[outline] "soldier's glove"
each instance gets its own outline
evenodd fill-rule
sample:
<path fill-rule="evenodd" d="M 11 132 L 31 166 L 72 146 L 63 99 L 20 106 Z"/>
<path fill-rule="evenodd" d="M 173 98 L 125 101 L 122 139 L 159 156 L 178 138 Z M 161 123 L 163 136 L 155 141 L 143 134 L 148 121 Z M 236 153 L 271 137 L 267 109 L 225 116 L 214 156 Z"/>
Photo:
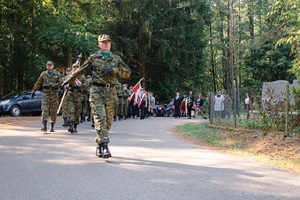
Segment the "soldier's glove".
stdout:
<path fill-rule="evenodd" d="M 35 94 L 35 92 L 32 92 L 31 97 L 32 98 L 34 98 Z"/>
<path fill-rule="evenodd" d="M 61 86 L 64 87 L 64 86 L 68 85 L 69 81 L 70 80 L 65 80 L 62 84 Z"/>
<path fill-rule="evenodd" d="M 75 88 L 79 88 L 79 87 L 76 83 L 72 83 L 71 86 L 71 87 L 77 89 Z"/>
<path fill-rule="evenodd" d="M 52 86 L 52 84 L 46 84 L 42 87 L 45 89 L 50 89 Z"/>
<path fill-rule="evenodd" d="M 113 72 L 113 68 L 103 68 L 102 71 L 103 73 L 108 74 L 114 73 Z"/>

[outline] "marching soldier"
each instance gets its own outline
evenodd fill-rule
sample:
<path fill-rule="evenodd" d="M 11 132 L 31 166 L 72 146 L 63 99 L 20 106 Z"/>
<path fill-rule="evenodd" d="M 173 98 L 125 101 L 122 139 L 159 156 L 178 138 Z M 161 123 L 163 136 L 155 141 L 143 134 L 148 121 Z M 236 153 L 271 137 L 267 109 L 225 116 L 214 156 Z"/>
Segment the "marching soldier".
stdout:
<path fill-rule="evenodd" d="M 62 117 L 64 121 L 63 124 L 63 126 L 69 126 L 68 121 L 69 115 L 68 106 L 68 102 L 66 98 L 65 98 L 62 104 Z M 66 75 L 62 77 L 62 81 L 65 81 L 67 78 L 72 72 L 71 68 L 67 68 L 66 71 Z M 67 89 L 67 86 L 65 86 L 63 92 Z"/>
<path fill-rule="evenodd" d="M 101 50 L 91 55 L 77 71 L 72 74 L 70 78 L 63 83 L 63 86 L 73 81 L 82 75 L 88 69 L 92 69 L 92 86 L 90 89 L 90 103 L 95 125 L 96 135 L 97 150 L 96 151 L 98 157 L 106 158 L 111 157 L 111 154 L 108 147 L 108 143 L 110 142 L 108 133 L 111 127 L 114 111 L 114 103 L 117 96 L 115 87 L 114 87 L 117 82 L 117 77 L 124 78 L 129 78 L 131 74 L 130 68 L 123 62 L 121 58 L 110 51 L 111 47 L 111 41 L 110 36 L 106 34 L 103 34 L 98 37 L 98 46 Z"/>
<path fill-rule="evenodd" d="M 42 111 L 41 118 L 43 126 L 41 130 L 41 131 L 46 132 L 47 132 L 47 122 L 49 115 L 49 111 L 50 109 L 50 113 L 51 125 L 50 132 L 54 132 L 54 126 L 56 122 L 56 117 L 57 117 L 56 113 L 58 108 L 59 94 L 59 89 L 62 81 L 61 79 L 61 75 L 58 71 L 54 70 L 54 65 L 52 61 L 47 61 L 46 66 L 47 70 L 42 72 L 39 77 L 37 81 L 34 85 L 32 91 L 32 97 L 34 97 L 35 93 L 35 91 L 42 87 L 43 88 L 42 107 Z"/>
<path fill-rule="evenodd" d="M 125 121 L 128 117 L 128 105 L 129 103 L 128 98 L 130 97 L 131 93 L 129 89 L 127 88 L 128 86 L 127 84 L 123 84 L 123 99 L 124 103 L 123 110 L 124 115 L 123 113 L 123 118 Z"/>
<path fill-rule="evenodd" d="M 86 79 L 84 75 L 81 75 L 79 78 L 74 80 L 75 81 L 70 82 L 67 95 L 68 108 L 69 112 L 69 117 L 68 121 L 70 126 L 68 130 L 69 132 L 74 133 L 72 132 L 77 132 L 77 125 L 79 124 L 79 120 L 82 109 L 82 93 L 86 88 L 86 83 L 87 85 Z M 73 73 L 77 71 L 79 67 L 79 64 L 74 63 L 72 67 L 73 71 Z"/>

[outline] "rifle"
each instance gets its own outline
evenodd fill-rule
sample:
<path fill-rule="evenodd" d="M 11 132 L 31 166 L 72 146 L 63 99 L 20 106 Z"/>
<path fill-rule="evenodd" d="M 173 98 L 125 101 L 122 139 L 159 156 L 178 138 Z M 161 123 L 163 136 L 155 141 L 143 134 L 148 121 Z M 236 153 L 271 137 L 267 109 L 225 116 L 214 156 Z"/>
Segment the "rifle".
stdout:
<path fill-rule="evenodd" d="M 69 83 L 66 87 L 66 90 L 64 92 L 59 105 L 58 109 L 56 114 L 58 115 L 59 113 L 65 98 L 68 91 L 69 85 Z"/>

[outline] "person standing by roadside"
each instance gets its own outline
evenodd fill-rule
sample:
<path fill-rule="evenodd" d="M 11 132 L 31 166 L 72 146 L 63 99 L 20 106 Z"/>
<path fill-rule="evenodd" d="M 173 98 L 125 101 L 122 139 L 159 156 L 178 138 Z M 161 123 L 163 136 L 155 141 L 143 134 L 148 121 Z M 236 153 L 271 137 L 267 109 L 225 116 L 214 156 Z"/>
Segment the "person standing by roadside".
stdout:
<path fill-rule="evenodd" d="M 188 97 L 187 98 L 187 102 L 188 116 L 189 116 L 188 119 L 191 119 L 191 112 L 193 105 L 194 100 L 194 96 L 192 92 L 193 91 L 190 91 Z"/>
<path fill-rule="evenodd" d="M 59 95 L 59 91 L 60 85 L 62 81 L 61 79 L 61 75 L 58 71 L 54 70 L 54 65 L 52 61 L 48 61 L 47 60 L 46 65 L 47 70 L 42 72 L 33 87 L 32 92 L 32 97 L 34 97 L 35 93 L 35 91 L 42 87 L 43 88 L 42 105 L 42 111 L 41 118 L 43 126 L 41 130 L 41 131 L 46 132 L 47 132 L 47 123 L 49 115 L 50 114 L 51 123 L 50 132 L 54 132 L 54 126 L 56 122 L 57 114 L 56 114 L 58 107 Z"/>
<path fill-rule="evenodd" d="M 196 109 L 195 118 L 197 118 L 199 111 L 201 116 L 203 119 L 203 109 L 204 99 L 203 99 L 201 94 L 199 94 L 196 100 Z"/>
<path fill-rule="evenodd" d="M 180 93 L 178 92 L 176 92 L 176 94 L 173 104 L 175 108 L 175 118 L 178 118 L 176 117 L 180 118 L 180 107 L 182 102 L 182 98 L 180 97 Z"/>
<path fill-rule="evenodd" d="M 90 102 L 92 113 L 94 119 L 96 134 L 96 138 L 95 140 L 97 144 L 96 152 L 96 156 L 105 158 L 112 157 L 108 147 L 108 144 L 110 141 L 108 133 L 111 127 L 114 111 L 114 104 L 117 97 L 115 86 L 118 77 L 123 78 L 129 78 L 131 74 L 130 68 L 123 62 L 121 58 L 110 51 L 111 47 L 111 40 L 110 36 L 106 34 L 103 34 L 98 37 L 98 46 L 101 50 L 89 56 L 89 57 L 78 70 L 71 75 L 69 79 L 64 82 L 63 85 L 66 85 L 82 75 L 87 69 L 91 69 L 92 75 L 92 86 L 90 89 Z"/>

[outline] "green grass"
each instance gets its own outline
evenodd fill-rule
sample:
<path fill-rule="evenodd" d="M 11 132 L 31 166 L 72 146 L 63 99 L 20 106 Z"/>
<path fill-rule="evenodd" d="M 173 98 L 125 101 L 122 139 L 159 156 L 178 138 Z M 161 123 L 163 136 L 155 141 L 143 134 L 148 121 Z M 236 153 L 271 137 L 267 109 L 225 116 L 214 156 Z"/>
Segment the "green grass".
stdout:
<path fill-rule="evenodd" d="M 182 135 L 192 140 L 201 141 L 201 143 L 207 144 L 218 148 L 221 150 L 237 156 L 247 157 L 258 162 L 261 162 L 271 166 L 276 167 L 298 173 L 300 173 L 300 160 L 295 160 L 284 158 L 271 156 L 262 154 L 262 153 L 258 154 L 254 152 L 252 148 L 243 148 L 243 144 L 242 144 L 244 140 L 242 132 L 239 136 L 239 140 L 237 134 L 236 136 L 232 128 L 214 128 L 210 127 L 204 123 L 190 123 L 182 125 L 176 127 L 176 131 Z"/>

